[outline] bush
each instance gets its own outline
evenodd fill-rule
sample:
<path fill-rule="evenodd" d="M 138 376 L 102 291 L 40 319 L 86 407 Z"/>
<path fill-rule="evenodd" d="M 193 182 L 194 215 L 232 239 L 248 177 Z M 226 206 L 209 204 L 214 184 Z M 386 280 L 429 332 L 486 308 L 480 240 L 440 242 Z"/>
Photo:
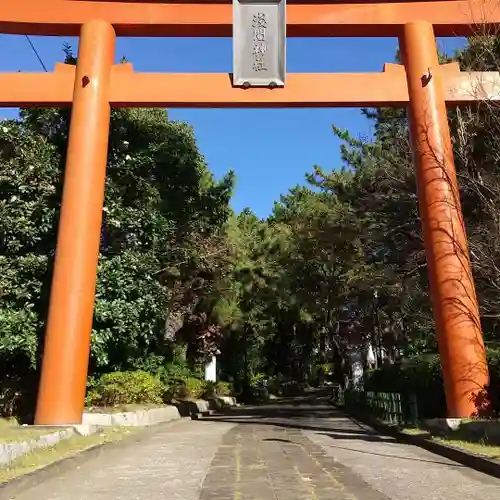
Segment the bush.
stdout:
<path fill-rule="evenodd" d="M 159 367 L 157 371 L 158 375 L 163 382 L 166 386 L 170 386 L 180 381 L 188 378 L 193 376 L 193 372 L 189 368 L 186 363 L 168 363 L 164 365 Z"/>
<path fill-rule="evenodd" d="M 114 406 L 124 404 L 163 404 L 166 387 L 159 378 L 149 373 L 142 371 L 129 371 L 127 372 L 116 372 L 105 374 L 96 380 L 89 380 L 86 402 L 86 406 Z"/>
<path fill-rule="evenodd" d="M 488 363 L 489 367 L 490 383 L 487 389 L 488 393 L 488 400 L 490 401 L 493 413 L 497 418 L 500 418 L 500 350 L 492 350 L 488 352 Z"/>
<path fill-rule="evenodd" d="M 233 395 L 233 391 L 232 384 L 228 382 L 220 381 L 219 380 L 216 384 L 216 394 L 219 396 L 229 396 Z"/>
<path fill-rule="evenodd" d="M 206 387 L 205 382 L 199 379 L 192 377 L 190 377 L 185 380 L 185 384 L 188 397 L 195 399 L 200 399 L 205 391 Z"/>
<path fill-rule="evenodd" d="M 113 406 L 129 404 L 161 404 L 165 402 L 169 402 L 173 399 L 199 399 L 203 397 L 212 397 L 216 395 L 224 396 L 232 394 L 231 385 L 226 382 L 208 383 L 198 378 L 189 375 L 190 371 L 175 365 L 168 365 L 156 375 L 143 371 L 116 372 L 105 374 L 96 380 L 89 379 L 86 398 L 86 406 Z"/>
<path fill-rule="evenodd" d="M 256 373 L 251 376 L 250 382 L 250 386 L 253 388 L 257 387 L 261 387 L 264 382 L 268 379 L 267 375 L 264 373 Z"/>
<path fill-rule="evenodd" d="M 168 392 L 169 399 L 200 399 L 205 393 L 207 388 L 205 382 L 197 378 L 193 377 L 187 377 L 187 378 L 174 381 L 170 386 Z"/>
<path fill-rule="evenodd" d="M 231 396 L 233 392 L 232 387 L 230 383 L 221 381 L 217 381 L 216 383 L 210 382 L 205 382 L 204 386 L 205 386 L 204 392 L 202 397 L 205 399 L 212 398 L 218 396 Z"/>
<path fill-rule="evenodd" d="M 216 383 L 210 382 L 205 382 L 204 387 L 205 385 L 204 391 L 202 397 L 204 399 L 208 399 L 217 396 L 217 392 Z"/>
<path fill-rule="evenodd" d="M 317 385 L 321 385 L 326 380 L 328 375 L 331 371 L 331 366 L 327 363 L 320 363 L 322 364 L 317 364 L 313 366 L 312 375 L 312 383 Z"/>
<path fill-rule="evenodd" d="M 15 417 L 19 419 L 24 423 L 32 423 L 36 404 L 39 373 L 29 365 L 29 361 L 26 356 L 22 354 L 7 356 L 0 354 L 0 418 L 8 418 Z M 0 345 L 1 343 L 1 327 L 0 325 Z"/>

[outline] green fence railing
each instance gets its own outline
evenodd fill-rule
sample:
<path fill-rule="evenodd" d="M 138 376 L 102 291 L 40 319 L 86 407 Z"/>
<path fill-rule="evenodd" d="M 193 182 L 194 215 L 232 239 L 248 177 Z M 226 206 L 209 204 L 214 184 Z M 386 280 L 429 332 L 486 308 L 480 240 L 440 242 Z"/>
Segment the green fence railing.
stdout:
<path fill-rule="evenodd" d="M 414 396 L 404 397 L 400 394 L 396 393 L 391 393 L 367 391 L 357 389 L 343 390 L 337 386 L 334 390 L 333 398 L 336 404 L 345 408 L 347 412 L 359 413 L 359 412 L 386 422 L 408 425 L 416 424 L 418 420 L 418 411 L 416 398 Z"/>

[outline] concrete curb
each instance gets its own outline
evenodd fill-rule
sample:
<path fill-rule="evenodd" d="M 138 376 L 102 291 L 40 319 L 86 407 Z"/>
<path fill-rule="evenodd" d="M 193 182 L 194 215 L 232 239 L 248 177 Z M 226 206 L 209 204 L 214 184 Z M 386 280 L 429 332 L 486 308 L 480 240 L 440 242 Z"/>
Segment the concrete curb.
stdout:
<path fill-rule="evenodd" d="M 126 412 L 109 413 L 89 412 L 83 412 L 82 421 L 83 425 L 106 426 L 147 426 L 156 425 L 160 423 L 181 419 L 181 415 L 178 409 L 172 405 L 167 405 L 162 407 Z"/>
<path fill-rule="evenodd" d="M 79 467 L 88 461 L 99 457 L 102 453 L 132 446 L 146 439 L 155 433 L 161 427 L 171 425 L 177 421 L 171 421 L 141 429 L 138 433 L 125 437 L 119 441 L 100 444 L 93 446 L 78 452 L 74 455 L 66 457 L 26 474 L 20 476 L 4 483 L 0 484 L 0 500 L 11 500 L 22 493 L 64 473 Z"/>
<path fill-rule="evenodd" d="M 192 417 L 197 415 L 209 413 L 211 411 L 220 411 L 226 408 L 236 407 L 237 403 L 235 397 L 220 396 L 216 396 L 207 399 L 207 400 L 200 399 L 196 400 L 180 400 L 176 401 L 175 405 L 181 416 L 182 417 Z"/>
<path fill-rule="evenodd" d="M 75 425 L 58 429 L 34 439 L 0 444 L 0 467 L 6 467 L 11 462 L 33 451 L 51 447 L 62 441 L 69 439 L 76 435 L 89 436 L 99 431 L 101 427 L 86 425 Z M 45 428 L 48 432 L 50 427 Z"/>
<path fill-rule="evenodd" d="M 344 411 L 353 419 L 358 420 L 362 423 L 371 427 L 381 433 L 393 437 L 399 441 L 408 444 L 414 445 L 470 468 L 496 478 L 500 479 L 500 462 L 478 455 L 441 443 L 419 436 L 407 434 L 400 431 L 398 427 L 386 424 L 362 414 L 348 412 L 341 407 L 337 407 Z"/>
<path fill-rule="evenodd" d="M 4 467 L 14 460 L 30 452 L 41 448 L 45 448 L 53 446 L 62 440 L 69 439 L 77 433 L 73 428 L 70 427 L 50 432 L 37 438 L 0 444 L 0 466 Z"/>

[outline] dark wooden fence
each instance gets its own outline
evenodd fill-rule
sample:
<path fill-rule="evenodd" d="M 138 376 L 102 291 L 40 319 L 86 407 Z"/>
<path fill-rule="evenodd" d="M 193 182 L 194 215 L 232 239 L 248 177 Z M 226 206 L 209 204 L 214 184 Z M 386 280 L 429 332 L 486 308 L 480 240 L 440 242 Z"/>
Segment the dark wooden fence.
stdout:
<path fill-rule="evenodd" d="M 391 393 L 367 391 L 356 389 L 343 390 L 337 385 L 333 390 L 333 399 L 336 404 L 345 408 L 347 412 L 358 413 L 362 413 L 385 422 L 401 425 L 412 425 L 417 423 L 418 419 L 418 411 L 416 397 L 403 397 L 397 393 Z"/>

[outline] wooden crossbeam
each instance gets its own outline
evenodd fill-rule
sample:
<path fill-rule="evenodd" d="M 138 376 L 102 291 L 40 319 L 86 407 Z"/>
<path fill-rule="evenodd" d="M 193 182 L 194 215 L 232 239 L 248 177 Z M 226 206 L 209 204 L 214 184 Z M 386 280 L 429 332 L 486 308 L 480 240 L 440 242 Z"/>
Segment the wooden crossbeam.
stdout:
<path fill-rule="evenodd" d="M 45 35 L 78 36 L 81 24 L 94 19 L 103 19 L 113 24 L 118 36 L 228 37 L 232 36 L 232 5 L 207 3 L 200 0 L 198 4 L 187 3 L 125 2 L 77 0 L 1 0 L 0 5 L 0 32 L 7 33 Z M 402 24 L 417 20 L 425 20 L 433 24 L 437 36 L 467 36 L 484 29 L 493 29 L 500 25 L 500 3 L 496 0 L 441 0 L 437 1 L 410 1 L 375 3 L 340 3 L 292 4 L 287 6 L 287 34 L 292 37 L 376 37 L 399 36 Z"/>
<path fill-rule="evenodd" d="M 130 63 L 114 67 L 111 80 L 110 101 L 113 107 L 224 108 L 375 107 L 383 106 L 404 107 L 409 101 L 404 67 L 388 63 L 382 73 L 364 73 L 288 74 L 286 87 L 274 89 L 258 88 L 244 89 L 233 87 L 230 74 L 177 74 L 135 73 Z M 59 63 L 53 73 L 0 73 L 0 107 L 71 106 L 75 68 Z M 476 101 L 500 101 L 500 72 L 480 72 L 468 73 L 460 72 L 456 62 L 430 70 L 441 72 L 444 84 L 447 104 L 451 106 L 467 104 Z"/>

